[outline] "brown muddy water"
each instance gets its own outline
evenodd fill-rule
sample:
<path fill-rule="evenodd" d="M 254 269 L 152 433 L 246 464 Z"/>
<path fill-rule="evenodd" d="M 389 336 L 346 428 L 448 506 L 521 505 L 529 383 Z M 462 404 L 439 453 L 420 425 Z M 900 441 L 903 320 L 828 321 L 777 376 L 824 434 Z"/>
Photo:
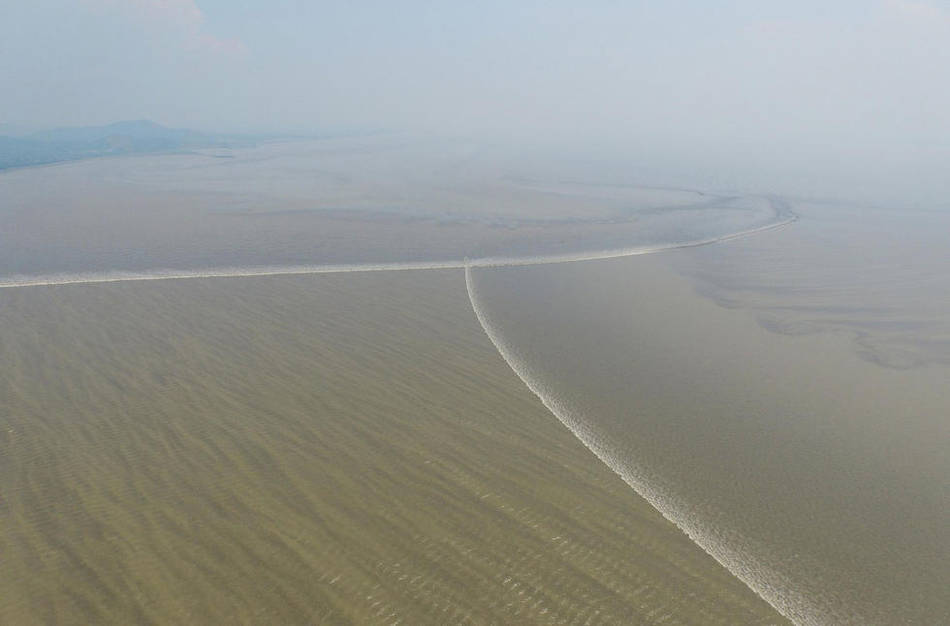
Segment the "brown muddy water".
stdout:
<path fill-rule="evenodd" d="M 168 281 L 0 290 L 0 624 L 154 624 L 695 623 L 782 623 L 781 617 L 655 511 L 575 439 L 523 385 L 495 350 L 472 313 L 461 270 L 321 276 Z"/>
<path fill-rule="evenodd" d="M 443 146 L 383 136 L 272 144 L 241 150 L 97 160 L 4 172 L 0 187 L 0 623 L 768 623 L 837 624 L 950 623 L 950 325 L 950 274 L 946 252 L 949 212 L 859 207 L 651 186 L 591 169 L 514 160 L 458 142 Z"/>

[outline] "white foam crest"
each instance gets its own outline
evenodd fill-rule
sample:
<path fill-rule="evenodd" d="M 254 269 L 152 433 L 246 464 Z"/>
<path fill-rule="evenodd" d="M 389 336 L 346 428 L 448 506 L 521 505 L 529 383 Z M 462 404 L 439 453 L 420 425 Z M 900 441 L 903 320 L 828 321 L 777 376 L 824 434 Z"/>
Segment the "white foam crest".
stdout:
<path fill-rule="evenodd" d="M 537 265 L 608 259 L 646 254 L 718 243 L 785 226 L 795 221 L 797 216 L 786 216 L 776 212 L 781 221 L 724 235 L 688 241 L 648 246 L 640 246 L 533 256 L 495 256 L 437 261 L 271 266 L 219 267 L 192 269 L 160 269 L 144 271 L 119 271 L 30 275 L 11 275 L 0 278 L 0 288 L 15 288 L 160 280 L 207 278 L 227 278 L 383 271 L 397 271 L 478 268 Z"/>
<path fill-rule="evenodd" d="M 359 272 L 378 271 L 398 271 L 436 269 L 458 269 L 464 267 L 464 261 L 448 261 L 446 262 L 435 262 L 360 264 L 299 265 L 277 266 L 214 267 L 197 269 L 161 269 L 138 272 L 130 271 L 91 272 L 85 273 L 62 273 L 39 275 L 12 275 L 0 279 L 0 288 L 71 285 L 139 281 L 211 278 L 227 278 Z"/>
<path fill-rule="evenodd" d="M 546 408 L 574 434 L 579 440 L 624 481 L 694 542 L 781 614 L 796 624 L 808 625 L 830 623 L 815 604 L 794 590 L 786 581 L 786 577 L 750 555 L 760 553 L 743 540 L 734 536 L 727 538 L 712 528 L 705 527 L 691 513 L 690 507 L 664 488 L 662 479 L 636 464 L 634 459 L 625 458 L 616 448 L 597 434 L 580 412 L 573 408 L 570 401 L 552 387 L 543 383 L 543 378 L 498 331 L 486 309 L 481 305 L 472 274 L 476 266 L 466 266 L 465 271 L 466 288 L 474 312 L 484 331 L 509 366 Z"/>

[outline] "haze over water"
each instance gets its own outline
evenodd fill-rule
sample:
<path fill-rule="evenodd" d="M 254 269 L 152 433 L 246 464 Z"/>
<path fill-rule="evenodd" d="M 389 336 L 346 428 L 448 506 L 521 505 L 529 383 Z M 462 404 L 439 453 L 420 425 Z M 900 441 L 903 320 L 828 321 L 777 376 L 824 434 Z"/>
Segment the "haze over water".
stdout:
<path fill-rule="evenodd" d="M 93 161 L 4 173 L 2 281 L 10 286 L 157 277 L 462 267 L 476 313 L 509 364 L 573 432 L 642 495 L 767 601 L 798 623 L 938 623 L 950 612 L 948 448 L 947 266 L 940 235 L 950 223 L 942 212 L 896 213 L 888 210 L 788 202 L 780 198 L 650 187 L 579 177 L 566 181 L 557 169 L 500 167 L 501 158 L 463 144 L 438 148 L 380 137 L 270 145 L 248 150 Z M 459 156 L 453 162 L 438 158 L 446 150 Z"/>
<path fill-rule="evenodd" d="M 473 621 L 771 623 L 783 615 L 798 623 L 950 624 L 950 270 L 946 245 L 950 225 L 950 5 L 944 0 L 590 2 L 203 0 L 0 0 L 0 562 L 0 621 L 28 622 Z M 667 517 L 663 520 L 609 471 L 613 470 Z"/>
<path fill-rule="evenodd" d="M 103 159 L 5 173 L 0 179 L 4 203 L 0 215 L 0 283 L 57 282 L 133 274 L 142 277 L 209 272 L 231 274 L 338 266 L 449 265 L 547 257 L 569 258 L 607 251 L 683 244 L 768 226 L 788 220 L 791 215 L 765 198 L 590 179 L 575 169 L 567 179 L 558 160 L 520 163 L 507 152 L 461 141 L 416 140 L 396 134 L 368 137 L 272 143 L 246 150 L 206 150 L 190 154 Z"/>

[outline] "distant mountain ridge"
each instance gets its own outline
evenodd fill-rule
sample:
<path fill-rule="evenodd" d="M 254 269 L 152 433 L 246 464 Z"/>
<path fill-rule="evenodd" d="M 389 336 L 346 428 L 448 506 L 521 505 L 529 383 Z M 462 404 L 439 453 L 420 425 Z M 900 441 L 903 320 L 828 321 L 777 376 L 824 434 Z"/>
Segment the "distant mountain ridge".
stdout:
<path fill-rule="evenodd" d="M 0 136 L 0 170 L 15 167 L 45 164 L 111 155 L 177 151 L 203 148 L 249 146 L 264 138 L 241 135 L 232 135 L 208 133 L 186 129 L 169 128 L 148 120 L 135 120 L 118 122 L 102 126 L 70 127 L 35 132 L 20 136 Z"/>

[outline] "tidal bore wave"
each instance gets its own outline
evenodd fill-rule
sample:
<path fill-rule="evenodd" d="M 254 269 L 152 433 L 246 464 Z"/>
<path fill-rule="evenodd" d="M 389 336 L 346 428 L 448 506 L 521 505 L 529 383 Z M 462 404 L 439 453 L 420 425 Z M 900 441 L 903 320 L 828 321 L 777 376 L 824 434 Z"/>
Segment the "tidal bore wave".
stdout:
<path fill-rule="evenodd" d="M 626 257 L 701 246 L 722 242 L 786 226 L 797 220 L 797 216 L 791 212 L 782 200 L 769 199 L 775 212 L 775 220 L 767 224 L 716 236 L 661 244 L 533 256 L 491 256 L 472 258 L 425 261 L 342 264 L 322 264 L 227 267 L 214 267 L 191 269 L 157 269 L 142 271 L 75 272 L 31 275 L 19 274 L 0 277 L 0 288 L 15 288 L 181 279 L 253 277 L 381 271 L 397 271 L 507 267 L 564 263 Z"/>
<path fill-rule="evenodd" d="M 621 452 L 595 433 L 557 390 L 544 384 L 541 377 L 526 360 L 520 358 L 516 350 L 497 330 L 492 318 L 480 301 L 472 270 L 496 268 L 541 265 L 612 259 L 710 245 L 785 227 L 799 219 L 783 200 L 769 198 L 776 217 L 769 223 L 738 231 L 702 238 L 649 245 L 533 256 L 488 256 L 476 258 L 404 262 L 227 267 L 214 267 L 194 269 L 162 269 L 143 271 L 84 272 L 35 275 L 10 275 L 0 278 L 0 288 L 16 288 L 165 280 L 306 275 L 363 272 L 456 269 L 464 270 L 466 289 L 474 312 L 484 331 L 510 367 L 553 414 L 577 436 L 579 440 L 635 490 L 700 546 L 758 594 L 784 614 L 789 615 L 780 597 L 763 587 L 755 573 L 763 570 L 762 564 L 751 564 L 746 556 L 740 556 L 693 521 L 685 508 L 662 488 L 662 480 L 652 476 L 646 468 L 641 471 L 630 471 L 630 459 L 620 462 Z"/>
<path fill-rule="evenodd" d="M 633 489 L 705 551 L 768 603 L 789 619 L 799 622 L 786 599 L 790 591 L 786 588 L 780 596 L 774 586 L 764 584 L 760 574 L 767 568 L 763 563 L 750 563 L 749 557 L 718 541 L 715 536 L 689 515 L 687 507 L 661 487 L 663 479 L 653 475 L 645 468 L 635 466 L 636 461 L 623 456 L 622 452 L 592 429 L 582 414 L 571 407 L 571 403 L 554 387 L 544 384 L 542 375 L 534 370 L 529 361 L 520 357 L 517 350 L 498 330 L 486 308 L 482 306 L 473 275 L 473 266 L 465 267 L 466 288 L 474 313 L 486 334 L 509 366 L 550 412 L 560 421 L 590 450 Z M 773 581 L 780 576 L 773 572 L 770 577 Z M 798 597 L 796 604 L 802 604 L 806 599 Z"/>
<path fill-rule="evenodd" d="M 831 209 L 803 206 L 803 223 L 777 237 L 750 238 L 734 245 L 699 249 L 683 254 L 549 266 L 465 269 L 466 289 L 478 322 L 506 362 L 537 397 L 581 442 L 686 535 L 779 612 L 796 624 L 845 624 L 950 623 L 950 528 L 947 504 L 946 360 L 901 369 L 865 356 L 866 345 L 898 333 L 910 361 L 914 345 L 926 354 L 945 354 L 946 264 L 934 219 L 911 226 L 876 215 L 855 227 L 856 211 L 829 217 Z M 909 233 L 916 265 L 876 252 L 896 232 Z M 784 319 L 809 321 L 817 330 L 811 333 L 775 332 L 762 311 Z M 849 327 L 865 332 L 869 340 L 856 344 Z M 698 291 L 697 267 L 702 270 L 707 291 Z"/>

